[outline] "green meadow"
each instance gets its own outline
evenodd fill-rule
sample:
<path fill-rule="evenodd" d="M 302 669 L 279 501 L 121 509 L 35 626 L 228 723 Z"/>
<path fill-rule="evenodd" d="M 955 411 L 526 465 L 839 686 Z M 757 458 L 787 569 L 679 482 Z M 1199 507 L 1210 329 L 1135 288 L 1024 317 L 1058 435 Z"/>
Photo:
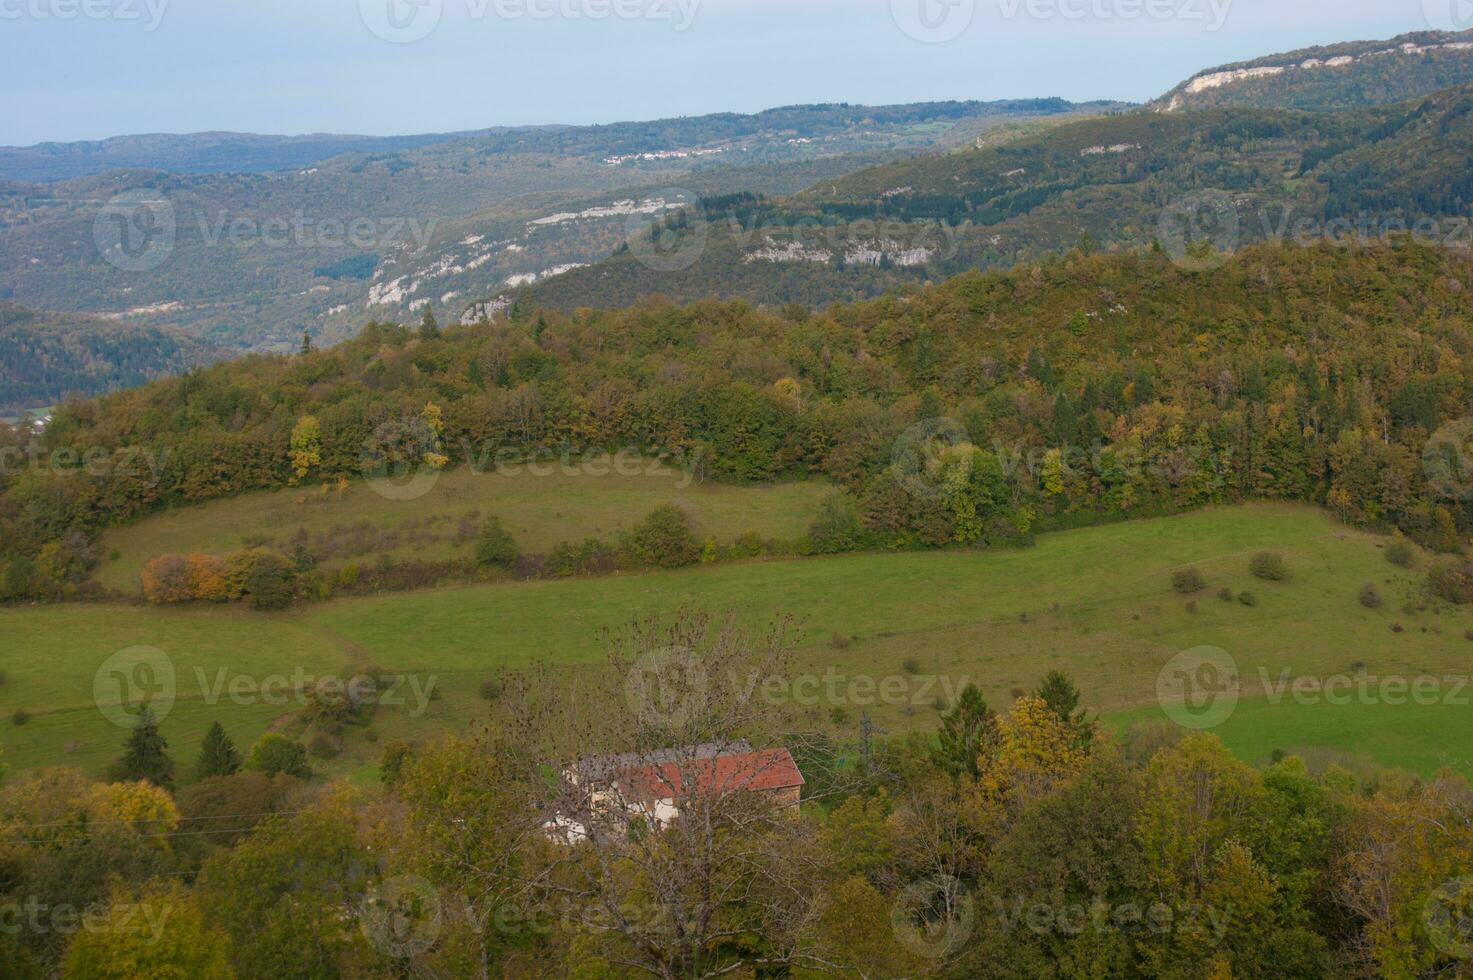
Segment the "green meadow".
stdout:
<path fill-rule="evenodd" d="M 493 468 L 479 474 L 467 465 L 441 473 L 428 493 L 409 502 L 377 494 L 367 481 L 354 481 L 343 491 L 325 486 L 252 493 L 161 513 L 104 533 L 101 549 L 105 559 L 97 577 L 107 587 L 125 593 L 139 593 L 141 567 L 158 554 L 200 551 L 219 554 L 268 540 L 285 549 L 299 529 L 351 544 L 356 529 L 371 529 L 370 552 L 325 560 L 325 566 L 376 561 L 380 557 L 433 560 L 469 556 L 471 545 L 455 539 L 462 519 L 472 515 L 499 517 L 526 552 L 547 552 L 556 545 L 595 536 L 610 540 L 632 527 L 658 506 L 675 503 L 690 513 L 698 533 L 725 543 L 752 531 L 766 538 L 793 540 L 804 534 L 831 488 L 821 481 L 782 483 L 757 487 L 701 482 L 677 468 L 647 459 L 629 464 L 626 472 L 589 473 L 576 466 L 566 471 L 558 464 L 544 464 L 552 471 L 533 474 L 524 463 L 503 473 Z"/>
<path fill-rule="evenodd" d="M 177 702 L 162 727 L 181 768 L 187 767 L 210 720 L 220 717 L 242 748 L 293 708 L 241 703 L 200 691 L 199 674 L 217 683 L 222 670 L 257 680 L 294 671 L 342 676 L 369 662 L 408 676 L 397 705 L 381 707 L 368 728 L 352 729 L 343 755 L 317 767 L 370 779 L 384 741 L 468 728 L 487 711 L 478 688 L 501 670 L 541 662 L 569 672 L 601 662 L 603 632 L 639 617 L 691 608 L 738 617 L 756 627 L 789 614 L 801 630 L 794 671 L 810 678 L 799 716 L 814 727 L 849 733 L 864 713 L 886 731 L 931 730 L 957 689 L 972 680 L 998 708 L 1056 667 L 1074 676 L 1090 707 L 1115 725 L 1164 716 L 1156 701 L 1157 676 L 1176 653 L 1199 646 L 1224 648 L 1239 664 L 1242 701 L 1217 731 L 1247 760 L 1260 761 L 1277 749 L 1425 772 L 1450 764 L 1473 774 L 1473 711 L 1456 704 L 1269 703 L 1260 677 L 1359 675 L 1420 677 L 1473 674 L 1473 613 L 1426 600 L 1419 571 L 1393 567 L 1383 556 L 1387 539 L 1349 529 L 1317 509 L 1286 505 L 1250 505 L 1046 535 L 1028 550 L 886 553 L 706 566 L 674 572 L 474 586 L 308 605 L 274 616 L 227 609 L 160 610 L 141 606 L 77 606 L 0 610 L 0 743 L 11 766 L 66 764 L 97 772 L 117 751 L 125 734 L 94 707 L 92 682 L 99 665 L 117 650 L 142 644 L 164 650 L 176 669 Z M 1259 581 L 1248 570 L 1249 557 L 1263 549 L 1281 553 L 1291 572 L 1286 582 Z M 1208 587 L 1195 597 L 1174 593 L 1170 574 L 1189 565 L 1201 570 Z M 1356 596 L 1366 582 L 1375 582 L 1386 600 L 1379 610 L 1362 608 Z M 31 713 L 26 725 L 11 723 L 17 708 Z M 1237 599 L 1244 590 L 1257 597 L 1250 607 Z"/>

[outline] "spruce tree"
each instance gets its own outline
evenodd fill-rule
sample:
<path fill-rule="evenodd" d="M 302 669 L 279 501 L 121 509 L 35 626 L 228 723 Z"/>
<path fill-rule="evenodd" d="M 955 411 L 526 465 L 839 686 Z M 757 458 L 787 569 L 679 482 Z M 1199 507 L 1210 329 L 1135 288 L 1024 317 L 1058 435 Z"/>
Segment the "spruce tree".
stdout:
<path fill-rule="evenodd" d="M 174 762 L 166 755 L 167 743 L 160 733 L 157 722 L 151 710 L 145 707 L 139 713 L 137 723 L 127 741 L 123 756 L 114 763 L 108 773 L 113 781 L 146 781 L 167 790 L 173 790 Z"/>
<path fill-rule="evenodd" d="M 440 335 L 440 328 L 432 308 L 427 305 L 422 315 L 419 331 L 420 337 L 427 340 L 437 339 Z"/>
<path fill-rule="evenodd" d="M 936 762 L 945 771 L 956 777 L 966 774 L 975 777 L 979 774 L 979 759 L 993 735 L 992 721 L 993 713 L 986 704 L 980 691 L 975 685 L 969 684 L 962 692 L 954 709 L 943 718 L 938 737 L 939 745 L 935 752 Z"/>
<path fill-rule="evenodd" d="M 1078 709 L 1080 696 L 1077 688 L 1064 672 L 1054 670 L 1047 674 L 1036 694 L 1065 725 L 1074 730 L 1077 744 L 1085 748 L 1093 741 L 1094 723 L 1086 718 L 1086 712 Z"/>
<path fill-rule="evenodd" d="M 300 354 L 304 356 L 313 352 L 314 348 L 312 344 L 311 337 L 309 329 L 304 329 L 301 343 Z"/>
<path fill-rule="evenodd" d="M 239 771 L 241 766 L 241 759 L 232 741 L 226 733 L 222 725 L 217 721 L 211 727 L 205 737 L 197 765 L 197 774 L 200 779 L 232 775 Z"/>

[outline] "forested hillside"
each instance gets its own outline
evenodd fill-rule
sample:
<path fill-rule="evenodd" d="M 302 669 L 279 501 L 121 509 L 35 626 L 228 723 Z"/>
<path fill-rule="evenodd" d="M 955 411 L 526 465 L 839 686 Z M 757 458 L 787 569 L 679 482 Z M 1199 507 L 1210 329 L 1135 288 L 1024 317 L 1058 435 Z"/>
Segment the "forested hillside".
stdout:
<path fill-rule="evenodd" d="M 91 395 L 136 386 L 162 374 L 179 372 L 211 357 L 209 348 L 169 330 L 61 314 L 34 312 L 0 302 L 0 414 L 52 405 L 69 395 Z"/>
<path fill-rule="evenodd" d="M 1229 107 L 1271 107 L 1328 110 L 1397 102 L 1473 81 L 1473 31 L 1452 32 L 1432 31 L 1402 35 L 1387 41 L 1359 41 L 1309 48 L 1216 67 L 1198 73 L 1150 105 L 1164 111 L 1196 110 Z"/>
<path fill-rule="evenodd" d="M 1027 137 L 965 152 L 898 162 L 827 181 L 789 199 L 725 198 L 688 209 L 659 245 L 676 263 L 634 249 L 534 286 L 532 302 L 567 308 L 627 303 L 657 292 L 680 300 L 722 295 L 775 304 L 792 301 L 820 303 L 866 295 L 909 282 L 940 279 L 968 268 L 1005 267 L 1065 249 L 1087 238 L 1108 249 L 1140 247 L 1158 241 L 1183 259 L 1189 246 L 1206 241 L 1223 250 L 1258 241 L 1377 237 L 1414 228 L 1425 241 L 1468 247 L 1473 180 L 1464 162 L 1473 151 L 1473 86 L 1462 86 L 1407 103 L 1328 114 L 1257 108 L 1183 113 L 1134 113 L 1066 123 Z"/>
<path fill-rule="evenodd" d="M 32 466 L 10 474 L 0 514 L 7 556 L 25 567 L 45 550 L 57 580 L 30 580 L 43 593 L 87 571 L 56 552 L 84 544 L 67 537 L 170 504 L 200 501 L 249 489 L 354 477 L 385 459 L 432 468 L 626 445 L 700 460 L 706 478 L 757 481 L 822 472 L 850 490 L 815 547 L 977 545 L 1023 540 L 1038 529 L 1245 499 L 1272 498 L 1325 503 L 1353 524 L 1400 527 L 1432 547 L 1450 546 L 1469 519 L 1460 493 L 1424 472 L 1423 451 L 1435 430 L 1467 411 L 1473 265 L 1461 254 L 1400 240 L 1386 245 L 1254 246 L 1215 271 L 1186 271 L 1163 253 L 1067 256 L 1001 273 L 968 273 L 940 286 L 815 314 L 797 306 L 780 315 L 733 301 L 676 306 L 657 300 L 616 312 L 519 310 L 508 324 L 419 331 L 371 323 L 355 342 L 301 356 L 248 358 L 58 410 L 44 446 L 120 454 L 81 473 Z M 157 468 L 136 465 L 139 447 Z"/>

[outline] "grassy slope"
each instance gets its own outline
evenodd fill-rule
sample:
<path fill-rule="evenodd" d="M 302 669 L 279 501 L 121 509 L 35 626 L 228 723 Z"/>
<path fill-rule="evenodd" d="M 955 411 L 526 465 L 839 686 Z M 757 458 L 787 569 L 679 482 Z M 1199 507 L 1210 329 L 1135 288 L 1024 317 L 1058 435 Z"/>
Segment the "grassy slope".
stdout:
<path fill-rule="evenodd" d="M 1197 645 L 1219 645 L 1236 656 L 1248 687 L 1243 705 L 1221 732 L 1248 759 L 1275 749 L 1321 744 L 1424 770 L 1445 762 L 1468 766 L 1473 740 L 1466 708 L 1267 706 L 1256 691 L 1258 667 L 1334 675 L 1362 660 L 1373 675 L 1469 672 L 1473 647 L 1463 636 L 1473 614 L 1446 609 L 1402 610 L 1416 588 L 1413 576 L 1384 562 L 1380 539 L 1344 528 L 1314 509 L 1262 504 L 1056 534 L 1027 551 L 912 553 L 724 566 L 608 579 L 498 585 L 337 602 L 269 618 L 222 611 L 168 612 L 121 608 L 20 610 L 0 613 L 0 634 L 15 640 L 0 657 L 11 680 L 0 692 L 0 713 L 24 706 L 39 714 L 26 729 L 0 728 L 8 760 L 21 766 L 59 760 L 84 765 L 107 756 L 97 745 L 120 742 L 118 731 L 89 711 L 92 672 L 107 653 L 132 643 L 150 643 L 185 661 L 225 662 L 249 634 L 253 665 L 270 663 L 273 643 L 295 651 L 304 665 L 339 671 L 349 659 L 370 658 L 392 669 L 434 675 L 442 696 L 418 719 L 405 708 L 382 711 L 375 725 L 381 739 L 469 725 L 483 710 L 476 687 L 499 667 L 540 659 L 572 667 L 599 661 L 599 629 L 688 604 L 762 620 L 781 609 L 800 617 L 805 633 L 799 664 L 819 672 L 833 666 L 842 677 L 902 677 L 906 658 L 955 685 L 975 679 L 994 705 L 1005 704 L 1013 687 L 1031 687 L 1049 669 L 1060 666 L 1074 674 L 1091 705 L 1115 720 L 1153 714 L 1156 673 L 1176 652 Z M 909 678 L 899 702 L 868 708 L 890 731 L 935 727 L 937 688 Z M 1247 557 L 1264 547 L 1281 551 L 1295 574 L 1287 583 L 1257 582 L 1247 573 Z M 1202 569 L 1210 585 L 1192 613 L 1167 584 L 1170 571 L 1189 563 Z M 205 718 L 176 712 L 165 726 L 182 761 L 191 757 Z M 331 769 L 363 772 L 380 748 L 358 738 Z M 230 708 L 231 726 L 247 743 L 272 712 Z M 1387 600 L 1384 610 L 1364 610 L 1355 595 L 1365 581 L 1378 581 Z M 1217 600 L 1215 590 L 1223 586 L 1257 593 L 1256 608 Z M 72 709 L 67 725 L 47 729 L 39 712 L 47 707 Z M 67 739 L 83 741 L 85 749 L 69 756 L 60 750 Z M 845 647 L 831 641 L 836 632 L 858 638 Z"/>
<path fill-rule="evenodd" d="M 556 544 L 596 536 L 611 539 L 663 504 L 678 503 L 693 516 L 701 534 L 725 543 L 746 532 L 792 540 L 805 533 L 829 487 L 821 482 L 781 484 L 762 488 L 691 482 L 685 474 L 670 466 L 649 473 L 645 460 L 640 475 L 596 477 L 559 472 L 534 476 L 524 468 L 515 473 L 478 475 L 466 466 L 444 473 L 429 494 L 412 502 L 391 501 L 357 481 L 343 495 L 321 488 L 255 493 L 161 514 L 105 534 L 102 554 L 118 551 L 121 557 L 104 563 L 98 578 L 108 587 L 133 594 L 139 591 L 139 574 L 146 560 L 162 553 L 200 551 L 219 553 L 241 547 L 246 538 L 261 534 L 284 546 L 300 526 L 315 534 L 365 521 L 382 531 L 401 530 L 400 544 L 383 552 L 397 558 L 439 559 L 470 555 L 470 545 L 456 545 L 453 540 L 460 518 L 473 511 L 499 516 L 526 552 L 546 552 Z M 329 567 L 348 561 L 373 561 L 376 555 L 324 562 Z"/>

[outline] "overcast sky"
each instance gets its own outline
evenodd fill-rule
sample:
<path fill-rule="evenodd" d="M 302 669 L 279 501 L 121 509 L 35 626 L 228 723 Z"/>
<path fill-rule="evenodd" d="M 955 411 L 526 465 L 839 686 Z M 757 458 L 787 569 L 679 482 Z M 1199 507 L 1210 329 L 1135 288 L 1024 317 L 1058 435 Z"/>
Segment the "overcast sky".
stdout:
<path fill-rule="evenodd" d="M 1071 99 L 1148 100 L 1203 67 L 1293 48 L 1450 26 L 1457 11 L 1468 15 L 1473 0 L 0 0 L 0 145 L 98 138 L 120 134 L 214 130 L 394 134 L 459 130 L 505 124 L 607 122 L 816 102 L 895 103 L 929 100 L 1060 96 Z"/>

